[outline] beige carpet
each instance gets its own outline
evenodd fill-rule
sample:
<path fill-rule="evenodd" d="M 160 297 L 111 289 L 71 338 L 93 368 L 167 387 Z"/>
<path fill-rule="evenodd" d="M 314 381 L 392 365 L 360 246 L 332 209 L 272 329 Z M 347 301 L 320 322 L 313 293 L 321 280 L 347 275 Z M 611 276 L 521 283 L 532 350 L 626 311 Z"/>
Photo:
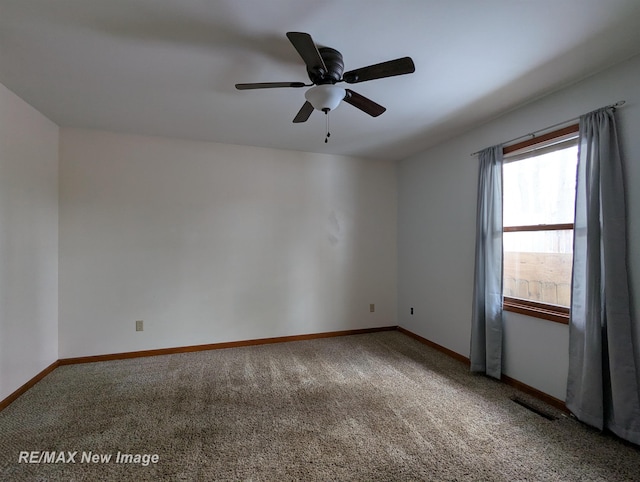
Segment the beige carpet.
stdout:
<path fill-rule="evenodd" d="M 0 480 L 275 480 L 475 480 L 492 481 L 533 480 L 611 481 L 640 479 L 640 449 L 589 429 L 549 407 L 541 407 L 560 418 L 547 420 L 510 400 L 516 390 L 484 377 L 469 374 L 466 366 L 421 344 L 397 331 L 372 334 L 59 367 L 0 414 Z M 30 460 L 46 461 L 55 455 L 60 463 L 24 463 Z M 131 457 L 130 463 L 117 462 L 118 452 Z M 86 457 L 97 455 L 112 459 L 95 463 Z M 148 459 L 152 455 L 159 457 L 155 463 Z"/>

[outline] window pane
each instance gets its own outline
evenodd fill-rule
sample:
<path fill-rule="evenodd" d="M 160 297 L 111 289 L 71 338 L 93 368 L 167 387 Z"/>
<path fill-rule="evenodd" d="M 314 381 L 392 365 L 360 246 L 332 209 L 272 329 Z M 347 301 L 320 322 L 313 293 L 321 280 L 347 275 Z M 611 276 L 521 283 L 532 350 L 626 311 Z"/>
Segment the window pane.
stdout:
<path fill-rule="evenodd" d="M 573 230 L 559 230 L 557 231 L 533 231 L 507 232 L 503 234 L 504 250 L 504 265 L 503 292 L 504 296 L 513 297 L 570 307 L 570 292 L 572 260 Z"/>
<path fill-rule="evenodd" d="M 577 145 L 525 159 L 506 163 L 503 167 L 503 194 L 504 198 L 503 207 L 503 226 L 512 226 L 565 223 L 572 223 L 574 216 L 574 208 L 577 156 Z"/>

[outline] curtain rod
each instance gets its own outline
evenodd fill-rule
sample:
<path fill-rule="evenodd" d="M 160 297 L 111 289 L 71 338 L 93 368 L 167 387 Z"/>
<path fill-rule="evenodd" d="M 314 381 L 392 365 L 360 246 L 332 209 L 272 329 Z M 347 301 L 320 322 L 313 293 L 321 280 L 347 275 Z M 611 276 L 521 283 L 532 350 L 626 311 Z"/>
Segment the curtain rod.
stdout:
<path fill-rule="evenodd" d="M 558 123 L 552 125 L 512 139 L 508 141 L 502 143 L 502 145 L 508 144 L 513 142 L 517 140 L 523 139 L 527 137 L 535 138 L 538 133 L 552 129 L 555 127 L 561 126 L 568 123 L 579 120 L 579 116 L 571 119 Z M 625 104 L 626 100 L 622 100 L 602 108 L 616 108 L 620 107 Z M 478 151 L 471 154 L 472 157 L 479 154 L 482 151 Z"/>

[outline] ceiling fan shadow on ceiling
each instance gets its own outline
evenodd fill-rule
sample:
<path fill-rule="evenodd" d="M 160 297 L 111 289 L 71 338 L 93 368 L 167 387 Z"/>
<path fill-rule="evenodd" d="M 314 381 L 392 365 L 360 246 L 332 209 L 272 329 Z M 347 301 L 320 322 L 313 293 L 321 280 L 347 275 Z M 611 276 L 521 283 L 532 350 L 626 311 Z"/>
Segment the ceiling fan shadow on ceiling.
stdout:
<path fill-rule="evenodd" d="M 240 83 L 234 86 L 239 90 L 246 90 L 290 87 L 294 88 L 311 87 L 305 93 L 305 102 L 293 120 L 294 124 L 307 121 L 314 109 L 321 111 L 327 114 L 334 109 L 343 101 L 348 103 L 373 117 L 377 117 L 385 112 L 386 108 L 348 88 L 341 88 L 335 84 L 343 82 L 352 84 L 394 76 L 408 74 L 415 72 L 415 65 L 410 57 L 404 57 L 345 72 L 342 54 L 337 50 L 327 47 L 318 48 L 309 34 L 301 32 L 287 32 L 286 35 L 303 60 L 306 65 L 307 73 L 312 83 L 294 82 Z M 327 116 L 327 134 L 325 142 L 330 135 L 328 131 L 328 114 Z"/>

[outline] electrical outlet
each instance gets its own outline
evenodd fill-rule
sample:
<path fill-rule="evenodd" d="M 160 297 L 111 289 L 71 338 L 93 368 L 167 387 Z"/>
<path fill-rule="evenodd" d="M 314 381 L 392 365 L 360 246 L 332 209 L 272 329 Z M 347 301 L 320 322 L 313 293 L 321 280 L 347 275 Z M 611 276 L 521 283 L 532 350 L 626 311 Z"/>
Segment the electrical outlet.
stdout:
<path fill-rule="evenodd" d="M 370 304 L 369 307 L 370 308 L 370 312 L 375 312 L 375 304 Z"/>
<path fill-rule="evenodd" d="M 143 331 L 143 320 L 136 320 L 135 324 L 136 330 L 137 331 Z"/>

